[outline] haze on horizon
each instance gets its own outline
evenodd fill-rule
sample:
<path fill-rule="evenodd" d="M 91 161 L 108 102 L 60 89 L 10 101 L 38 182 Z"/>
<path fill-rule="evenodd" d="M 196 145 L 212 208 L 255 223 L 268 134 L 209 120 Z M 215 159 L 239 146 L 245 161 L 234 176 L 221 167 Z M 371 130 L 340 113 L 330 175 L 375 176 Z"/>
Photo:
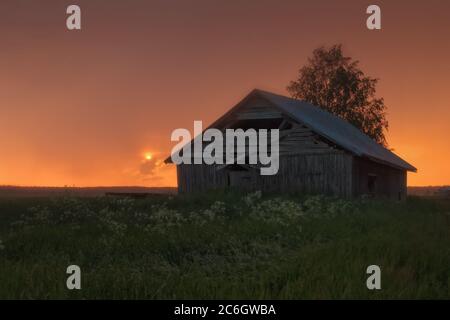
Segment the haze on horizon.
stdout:
<path fill-rule="evenodd" d="M 382 31 L 370 31 L 365 28 L 367 2 L 354 0 L 343 3 L 330 0 L 307 1 L 287 0 L 210 1 L 206 0 L 185 1 L 181 0 L 77 1 L 82 10 L 82 31 L 68 31 L 65 26 L 67 1 L 53 0 L 5 0 L 0 3 L 0 37 L 2 44 L 0 55 L 0 185 L 86 186 L 131 185 L 154 186 L 176 186 L 175 166 L 162 164 L 174 145 L 170 140 L 171 131 L 178 128 L 192 129 L 194 119 L 209 124 L 235 104 L 252 89 L 259 88 L 287 95 L 286 85 L 296 77 L 298 71 L 317 46 L 342 43 L 346 54 L 358 60 L 366 74 L 380 79 L 377 95 L 383 97 L 388 108 L 389 130 L 386 134 L 390 149 L 419 169 L 417 173 L 408 174 L 408 185 L 450 185 L 450 91 L 450 43 L 447 38 L 450 31 L 450 3 L 437 0 L 423 1 L 377 1 L 382 10 Z"/>

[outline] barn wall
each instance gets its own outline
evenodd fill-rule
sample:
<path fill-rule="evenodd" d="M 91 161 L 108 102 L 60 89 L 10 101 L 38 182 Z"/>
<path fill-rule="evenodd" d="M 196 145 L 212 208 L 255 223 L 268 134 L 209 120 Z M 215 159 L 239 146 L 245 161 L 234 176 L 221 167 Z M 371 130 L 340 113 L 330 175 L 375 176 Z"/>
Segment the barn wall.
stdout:
<path fill-rule="evenodd" d="M 250 169 L 247 173 L 237 172 L 228 168 L 218 170 L 216 165 L 189 165 L 183 164 L 177 167 L 179 193 L 198 192 L 208 190 L 229 187 L 230 183 L 247 190 L 259 190 L 273 192 L 298 192 L 311 194 L 316 193 L 348 197 L 352 195 L 352 161 L 353 157 L 343 152 L 336 151 L 323 154 L 306 154 L 281 156 L 279 171 L 275 176 L 261 176 L 258 169 Z M 236 182 L 236 178 L 242 180 Z"/>
<path fill-rule="evenodd" d="M 215 189 L 222 188 L 227 186 L 227 176 L 225 175 L 223 170 L 217 170 L 217 165 L 195 164 L 182 164 L 177 166 L 178 193 L 182 193 L 201 192 L 211 189 Z"/>
<path fill-rule="evenodd" d="M 280 168 L 278 174 L 273 176 L 257 176 L 257 184 L 261 186 L 263 191 L 299 192 L 309 194 L 323 194 L 347 197 L 351 196 L 352 190 L 352 156 L 342 152 L 332 152 L 324 154 L 310 154 L 285 156 L 280 158 Z"/>
<path fill-rule="evenodd" d="M 372 194 L 375 196 L 383 196 L 392 199 L 402 200 L 406 198 L 407 188 L 407 178 L 406 171 L 398 169 L 382 164 L 377 163 L 366 159 L 355 157 L 353 164 L 353 192 L 356 197 L 365 194 Z M 372 193 L 369 189 L 369 176 L 375 176 L 376 178 Z"/>

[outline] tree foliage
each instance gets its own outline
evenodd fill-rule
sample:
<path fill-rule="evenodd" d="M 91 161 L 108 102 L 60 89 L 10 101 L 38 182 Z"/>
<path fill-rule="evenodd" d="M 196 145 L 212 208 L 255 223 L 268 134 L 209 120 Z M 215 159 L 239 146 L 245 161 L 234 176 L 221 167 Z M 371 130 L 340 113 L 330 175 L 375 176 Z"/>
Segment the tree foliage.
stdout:
<path fill-rule="evenodd" d="M 287 88 L 288 92 L 295 98 L 307 101 L 332 113 L 349 122 L 383 146 L 387 146 L 387 142 L 383 132 L 388 129 L 388 122 L 386 118 L 386 108 L 383 98 L 376 98 L 376 85 L 378 80 L 365 75 L 358 67 L 359 62 L 349 57 L 344 56 L 341 45 L 335 45 L 329 48 L 321 47 L 314 50 L 306 65 L 300 69 L 297 80 L 291 81 Z"/>

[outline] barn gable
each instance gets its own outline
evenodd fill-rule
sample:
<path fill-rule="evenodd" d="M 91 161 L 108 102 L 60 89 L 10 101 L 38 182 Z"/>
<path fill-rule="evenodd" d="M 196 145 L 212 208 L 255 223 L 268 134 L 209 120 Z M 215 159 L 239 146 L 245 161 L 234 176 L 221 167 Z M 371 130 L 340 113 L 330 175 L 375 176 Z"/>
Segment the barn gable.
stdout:
<path fill-rule="evenodd" d="M 268 100 L 258 96 L 253 96 L 238 108 L 223 121 L 217 128 L 223 130 L 228 128 L 255 129 L 280 129 L 280 137 L 279 146 L 280 156 L 298 154 L 310 154 L 328 152 L 338 149 L 331 143 L 327 142 L 320 136 L 303 123 L 288 116 Z"/>

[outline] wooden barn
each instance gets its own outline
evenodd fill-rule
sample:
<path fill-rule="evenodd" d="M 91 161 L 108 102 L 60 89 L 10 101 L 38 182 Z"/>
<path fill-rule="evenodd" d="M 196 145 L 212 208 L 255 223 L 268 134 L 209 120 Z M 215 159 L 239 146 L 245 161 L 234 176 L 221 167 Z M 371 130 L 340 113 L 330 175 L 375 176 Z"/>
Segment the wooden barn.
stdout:
<path fill-rule="evenodd" d="M 381 196 L 393 199 L 405 199 L 407 188 L 407 171 L 417 172 L 414 167 L 364 134 L 358 129 L 344 120 L 306 102 L 259 90 L 254 90 L 240 102 L 212 124 L 209 128 L 216 128 L 223 131 L 228 128 L 279 129 L 279 172 L 275 175 L 261 175 L 257 167 L 248 165 L 185 164 L 177 165 L 178 193 L 200 192 L 212 189 L 239 188 L 247 191 L 260 190 L 264 192 L 300 192 L 310 194 L 322 194 L 349 197 L 364 195 Z M 165 163 L 172 162 L 170 156 Z"/>

